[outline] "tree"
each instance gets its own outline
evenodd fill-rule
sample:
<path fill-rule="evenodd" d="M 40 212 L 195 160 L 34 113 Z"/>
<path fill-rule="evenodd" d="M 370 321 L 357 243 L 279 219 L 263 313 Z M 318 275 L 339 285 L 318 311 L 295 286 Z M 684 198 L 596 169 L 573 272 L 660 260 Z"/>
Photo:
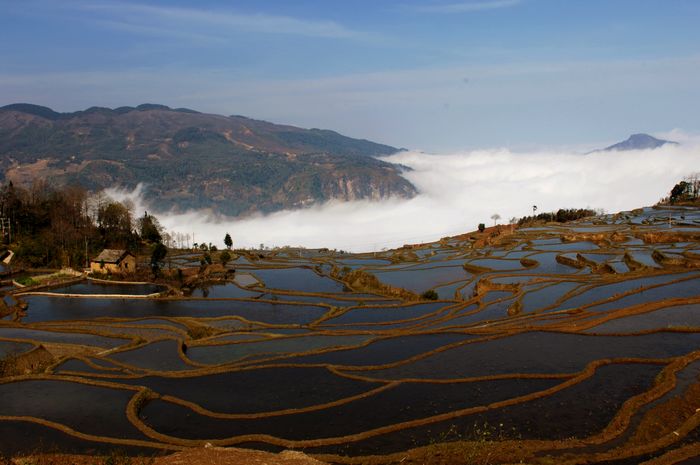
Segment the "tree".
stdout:
<path fill-rule="evenodd" d="M 168 251 L 166 247 L 161 243 L 156 243 L 153 249 L 151 257 L 151 268 L 154 274 L 157 275 L 161 268 L 163 261 L 167 255 Z"/>
<path fill-rule="evenodd" d="M 681 181 L 681 182 L 675 185 L 672 190 L 670 196 L 670 200 L 671 204 L 675 203 L 677 200 L 682 199 L 685 195 L 689 185 L 689 183 L 685 181 Z"/>
<path fill-rule="evenodd" d="M 106 230 L 111 231 L 125 232 L 131 230 L 131 219 L 127 207 L 120 203 L 113 201 L 102 207 L 98 212 L 98 224 Z"/>
<path fill-rule="evenodd" d="M 226 250 L 220 254 L 219 258 L 222 264 L 222 265 L 226 266 L 226 265 L 231 259 L 232 258 L 230 253 Z"/>
<path fill-rule="evenodd" d="M 98 212 L 98 220 L 99 228 L 106 246 L 114 248 L 122 248 L 132 246 L 137 239 L 132 232 L 132 218 L 128 206 L 116 201 L 112 201 L 102 207 Z"/>
<path fill-rule="evenodd" d="M 231 237 L 229 233 L 227 232 L 225 235 L 224 242 L 225 246 L 230 250 L 232 248 L 233 242 Z"/>
<path fill-rule="evenodd" d="M 427 291 L 426 291 L 422 294 L 421 295 L 422 298 L 426 300 L 436 300 L 438 299 L 438 295 L 436 291 L 432 289 Z"/>
<path fill-rule="evenodd" d="M 162 238 L 161 234 L 162 228 L 156 218 L 152 216 L 145 212 L 143 217 L 139 219 L 138 223 L 141 239 L 151 242 L 162 242 Z"/>
<path fill-rule="evenodd" d="M 501 217 L 500 214 L 496 213 L 491 216 L 492 221 L 493 219 L 494 221 L 494 226 L 497 225 L 497 221 L 502 218 Z"/>
<path fill-rule="evenodd" d="M 485 224 L 483 223 L 479 223 L 478 228 L 479 232 L 484 232 L 485 228 Z"/>

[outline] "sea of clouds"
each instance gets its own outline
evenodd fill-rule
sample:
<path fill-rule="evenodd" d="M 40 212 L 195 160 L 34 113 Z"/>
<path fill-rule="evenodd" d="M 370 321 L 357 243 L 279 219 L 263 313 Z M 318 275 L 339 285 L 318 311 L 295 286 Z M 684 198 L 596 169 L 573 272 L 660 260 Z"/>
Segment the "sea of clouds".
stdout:
<path fill-rule="evenodd" d="M 379 201 L 329 202 L 307 208 L 239 218 L 222 217 L 195 211 L 185 213 L 157 212 L 157 217 L 167 231 L 193 235 L 196 242 L 210 242 L 221 247 L 225 233 L 231 233 L 236 248 L 256 248 L 263 244 L 268 247 L 283 246 L 326 247 L 356 252 L 375 251 L 411 243 L 434 241 L 442 237 L 475 230 L 479 223 L 493 224 L 492 215 L 499 214 L 501 225 L 513 218 L 532 214 L 532 206 L 537 204 L 538 212 L 555 211 L 560 208 L 590 208 L 616 212 L 654 204 L 681 179 L 700 170 L 700 139 L 674 134 L 681 145 L 666 145 L 654 150 L 615 152 L 574 153 L 561 150 L 519 153 L 504 149 L 481 150 L 442 154 L 407 151 L 388 156 L 384 160 L 412 168 L 403 175 L 416 186 L 420 193 L 413 199 L 390 199 Z M 117 200 L 131 199 L 136 211 L 152 210 L 143 200 L 141 187 L 132 192 L 112 188 L 106 193 Z"/>

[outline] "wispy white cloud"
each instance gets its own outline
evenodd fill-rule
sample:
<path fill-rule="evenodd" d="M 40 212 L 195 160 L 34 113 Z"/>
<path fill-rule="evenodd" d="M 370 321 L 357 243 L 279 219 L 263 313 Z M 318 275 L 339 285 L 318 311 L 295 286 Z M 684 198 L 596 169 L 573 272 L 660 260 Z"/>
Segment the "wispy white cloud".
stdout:
<path fill-rule="evenodd" d="M 677 181 L 697 170 L 700 159 L 699 146 L 682 144 L 650 150 L 582 155 L 576 153 L 543 151 L 515 153 L 505 149 L 436 154 L 401 152 L 386 159 L 391 162 L 403 164 L 414 169 L 405 175 L 422 193 L 411 200 L 393 199 L 382 201 L 331 202 L 305 209 L 241 218 L 215 218 L 206 212 L 160 213 L 157 217 L 168 230 L 195 234 L 199 241 L 220 244 L 226 232 L 231 233 L 238 247 L 255 247 L 262 242 L 270 246 L 299 245 L 310 247 L 331 247 L 355 251 L 366 251 L 400 246 L 405 243 L 434 241 L 446 235 L 454 235 L 472 230 L 481 222 L 488 222 L 492 214 L 497 213 L 507 222 L 509 218 L 528 215 L 534 203 L 543 211 L 554 211 L 560 208 L 598 208 L 614 212 L 652 204 L 665 195 Z M 131 198 L 139 211 L 149 207 L 143 204 L 140 190 L 130 193 L 111 189 L 110 194 L 120 199 Z"/>
<path fill-rule="evenodd" d="M 132 32 L 164 35 L 170 37 L 176 32 L 183 34 L 196 34 L 204 37 L 213 38 L 225 36 L 235 32 L 244 32 L 270 34 L 281 34 L 343 39 L 367 38 L 367 33 L 349 28 L 337 22 L 328 20 L 300 18 L 262 13 L 245 13 L 228 10 L 214 10 L 188 7 L 158 6 L 127 2 L 103 2 L 99 3 L 66 3 L 64 7 L 94 14 L 107 13 L 109 18 L 101 18 L 109 23 L 104 23 L 123 30 L 129 27 Z"/>
<path fill-rule="evenodd" d="M 225 38 L 219 35 L 193 32 L 176 28 L 159 27 L 142 25 L 135 24 L 123 21 L 101 20 L 97 20 L 93 23 L 104 28 L 125 32 L 133 35 L 165 37 L 197 42 L 220 43 L 226 42 Z"/>
<path fill-rule="evenodd" d="M 523 0 L 487 0 L 483 1 L 466 1 L 453 3 L 449 3 L 429 5 L 416 5 L 411 8 L 417 11 L 431 13 L 466 13 L 506 8 L 512 7 L 520 4 Z"/>

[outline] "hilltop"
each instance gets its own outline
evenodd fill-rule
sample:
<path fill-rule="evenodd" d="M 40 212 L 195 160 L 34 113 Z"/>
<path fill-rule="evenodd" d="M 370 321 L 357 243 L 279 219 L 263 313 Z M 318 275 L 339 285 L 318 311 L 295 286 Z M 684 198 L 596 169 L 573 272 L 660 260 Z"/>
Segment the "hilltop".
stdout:
<path fill-rule="evenodd" d="M 155 208 L 180 210 L 209 208 L 220 213 L 235 215 L 258 211 L 266 212 L 303 206 L 329 200 L 379 199 L 393 196 L 409 198 L 416 194 L 416 188 L 400 174 L 404 168 L 373 158 L 397 152 L 397 148 L 364 140 L 347 137 L 330 130 L 305 129 L 237 116 L 207 114 L 184 108 L 173 109 L 163 105 L 145 104 L 134 107 L 105 108 L 97 107 L 70 113 L 59 113 L 50 108 L 29 104 L 13 104 L 0 108 L 0 166 L 4 180 L 27 186 L 34 178 L 45 178 L 58 185 L 77 183 L 93 191 L 115 186 L 131 189 L 142 182 L 146 186 L 145 197 Z"/>
<path fill-rule="evenodd" d="M 611 145 L 601 151 L 622 151 L 637 150 L 654 149 L 669 144 L 674 145 L 678 145 L 678 143 L 673 141 L 658 139 L 650 135 L 642 133 L 634 134 L 624 141 Z"/>

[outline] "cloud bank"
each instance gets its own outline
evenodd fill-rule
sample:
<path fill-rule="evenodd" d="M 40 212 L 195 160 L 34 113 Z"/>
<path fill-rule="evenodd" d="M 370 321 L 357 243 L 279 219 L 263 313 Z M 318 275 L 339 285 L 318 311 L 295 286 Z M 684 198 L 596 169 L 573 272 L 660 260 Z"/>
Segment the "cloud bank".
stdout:
<path fill-rule="evenodd" d="M 615 212 L 653 204 L 666 194 L 683 177 L 700 170 L 700 139 L 683 135 L 685 143 L 679 146 L 666 146 L 653 150 L 621 152 L 599 152 L 586 155 L 561 152 L 538 152 L 518 153 L 503 149 L 437 154 L 409 151 L 386 157 L 386 161 L 412 167 L 405 175 L 421 192 L 411 200 L 391 199 L 379 202 L 362 201 L 352 202 L 333 201 L 306 209 L 240 218 L 216 218 L 202 212 L 174 213 L 159 212 L 157 216 L 167 231 L 194 234 L 196 242 L 210 242 L 221 247 L 226 231 L 232 235 L 235 247 L 281 246 L 330 247 L 355 252 L 374 251 L 410 243 L 434 241 L 442 237 L 475 230 L 480 221 L 492 225 L 491 215 L 498 213 L 505 224 L 511 218 L 532 214 L 532 205 L 537 205 L 539 212 L 554 211 L 560 208 L 592 208 Z M 112 189 L 107 194 L 120 200 L 130 198 L 136 205 L 136 211 L 153 210 L 143 202 L 140 190 L 126 192 Z"/>

